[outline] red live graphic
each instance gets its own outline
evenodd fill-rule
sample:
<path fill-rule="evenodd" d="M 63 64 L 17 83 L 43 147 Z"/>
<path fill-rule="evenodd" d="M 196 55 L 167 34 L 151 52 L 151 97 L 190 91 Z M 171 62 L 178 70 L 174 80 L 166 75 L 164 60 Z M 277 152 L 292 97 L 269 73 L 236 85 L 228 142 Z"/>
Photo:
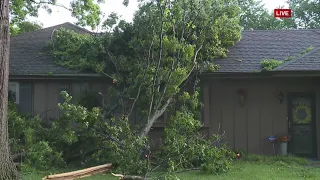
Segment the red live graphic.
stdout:
<path fill-rule="evenodd" d="M 277 18 L 290 18 L 291 16 L 291 9 L 274 9 L 274 17 Z"/>

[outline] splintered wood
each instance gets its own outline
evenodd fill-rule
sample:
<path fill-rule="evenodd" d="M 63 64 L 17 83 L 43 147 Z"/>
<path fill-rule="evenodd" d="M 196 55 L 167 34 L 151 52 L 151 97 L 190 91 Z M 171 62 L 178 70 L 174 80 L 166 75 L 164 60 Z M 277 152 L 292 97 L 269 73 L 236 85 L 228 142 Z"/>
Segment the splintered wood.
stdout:
<path fill-rule="evenodd" d="M 59 174 L 45 176 L 42 180 L 69 180 L 78 179 L 91 176 L 97 174 L 103 173 L 109 171 L 111 168 L 112 164 L 105 164 L 103 165 L 97 166 L 81 170 L 70 172 Z"/>

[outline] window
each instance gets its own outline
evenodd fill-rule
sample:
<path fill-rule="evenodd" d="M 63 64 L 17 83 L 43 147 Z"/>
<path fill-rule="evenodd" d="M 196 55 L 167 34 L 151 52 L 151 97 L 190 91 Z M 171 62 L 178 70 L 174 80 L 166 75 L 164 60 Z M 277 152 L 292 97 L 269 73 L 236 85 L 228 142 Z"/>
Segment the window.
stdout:
<path fill-rule="evenodd" d="M 8 91 L 9 100 L 13 101 L 14 103 L 19 104 L 19 83 L 15 82 L 9 82 L 8 87 L 8 89 L 9 93 Z"/>

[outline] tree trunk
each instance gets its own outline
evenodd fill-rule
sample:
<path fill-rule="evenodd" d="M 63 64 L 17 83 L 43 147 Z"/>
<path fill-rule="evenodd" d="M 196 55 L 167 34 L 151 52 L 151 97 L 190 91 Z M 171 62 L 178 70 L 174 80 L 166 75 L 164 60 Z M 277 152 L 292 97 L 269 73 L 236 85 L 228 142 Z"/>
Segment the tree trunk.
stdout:
<path fill-rule="evenodd" d="M 8 103 L 8 89 L 9 67 L 9 50 L 10 46 L 9 23 L 9 0 L 0 0 L 0 180 L 15 180 L 20 178 L 18 171 L 14 164 L 12 159 L 10 158 L 8 130 L 8 121 L 7 117 Z"/>
<path fill-rule="evenodd" d="M 172 98 L 169 98 L 166 102 L 161 109 L 156 111 L 151 118 L 149 118 L 147 123 L 145 127 L 141 131 L 139 136 L 142 138 L 144 138 L 149 132 L 151 128 L 154 123 L 165 111 L 169 105 L 172 100 Z"/>

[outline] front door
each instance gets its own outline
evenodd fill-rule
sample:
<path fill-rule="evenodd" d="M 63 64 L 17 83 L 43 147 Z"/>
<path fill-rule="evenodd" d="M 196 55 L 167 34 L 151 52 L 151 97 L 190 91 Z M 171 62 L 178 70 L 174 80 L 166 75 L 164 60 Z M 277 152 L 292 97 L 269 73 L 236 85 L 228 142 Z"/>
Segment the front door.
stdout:
<path fill-rule="evenodd" d="M 316 157 L 316 143 L 315 108 L 315 94 L 299 93 L 288 93 L 288 128 L 290 136 L 290 140 L 288 144 L 288 149 L 289 153 L 296 155 L 301 156 Z"/>

